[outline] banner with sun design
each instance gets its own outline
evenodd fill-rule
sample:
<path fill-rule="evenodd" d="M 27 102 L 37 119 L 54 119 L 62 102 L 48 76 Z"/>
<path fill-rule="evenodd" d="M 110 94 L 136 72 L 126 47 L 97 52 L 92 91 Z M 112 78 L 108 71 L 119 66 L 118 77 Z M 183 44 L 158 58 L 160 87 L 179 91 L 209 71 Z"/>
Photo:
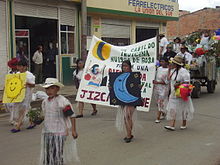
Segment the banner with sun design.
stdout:
<path fill-rule="evenodd" d="M 132 65 L 132 72 L 140 72 L 139 80 L 142 86 L 141 91 L 142 105 L 137 107 L 138 110 L 143 111 L 149 111 L 151 100 L 153 88 L 152 82 L 155 77 L 156 63 L 157 41 L 156 37 L 151 39 L 146 40 L 132 45 L 124 46 L 115 46 L 108 43 L 94 36 L 93 36 L 88 54 L 87 59 L 77 95 L 76 100 L 89 103 L 111 106 L 110 101 L 109 78 L 109 73 L 116 73 L 121 72 L 121 65 L 124 60 L 129 60 Z M 127 99 L 124 95 L 132 93 L 129 88 L 127 94 L 125 89 L 124 94 L 119 92 L 120 96 Z M 116 85 L 123 85 L 119 83 Z"/>
<path fill-rule="evenodd" d="M 110 104 L 113 105 L 125 105 L 140 106 L 142 105 L 141 92 L 141 76 L 140 72 L 127 72 L 123 73 L 109 73 L 109 79 L 110 99 Z"/>
<path fill-rule="evenodd" d="M 22 102 L 24 100 L 26 88 L 25 89 L 26 79 L 26 73 L 19 73 L 17 74 L 7 74 L 5 78 L 5 85 L 3 97 L 3 103 L 13 103 Z"/>

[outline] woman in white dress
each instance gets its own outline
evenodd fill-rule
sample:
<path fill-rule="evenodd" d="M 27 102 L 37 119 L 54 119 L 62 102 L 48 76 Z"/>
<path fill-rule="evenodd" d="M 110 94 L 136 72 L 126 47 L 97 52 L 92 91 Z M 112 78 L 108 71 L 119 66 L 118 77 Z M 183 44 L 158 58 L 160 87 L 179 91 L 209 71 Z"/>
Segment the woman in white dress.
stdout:
<path fill-rule="evenodd" d="M 83 74 L 84 68 L 84 61 L 82 59 L 78 59 L 76 62 L 77 67 L 75 71 L 73 73 L 73 77 L 76 88 L 78 90 Z M 76 116 L 76 118 L 81 118 L 83 117 L 84 103 L 85 102 L 80 102 L 78 103 L 79 109 L 79 115 Z M 97 114 L 96 104 L 91 104 L 93 109 L 93 113 L 92 111 L 91 115 L 94 116 Z"/>
<path fill-rule="evenodd" d="M 183 65 L 183 58 L 179 56 L 175 56 L 172 60 L 171 58 L 171 68 L 170 73 L 168 77 L 168 80 L 170 80 L 171 86 L 171 92 L 169 97 L 169 101 L 167 107 L 167 120 L 170 120 L 170 124 L 167 126 L 165 126 L 165 130 L 166 129 L 173 131 L 175 130 L 175 124 L 176 120 L 182 120 L 182 124 L 180 128 L 181 129 L 183 130 L 187 128 L 186 123 L 187 125 L 187 121 L 191 120 L 193 118 L 194 108 L 190 96 L 187 97 L 189 97 L 187 101 L 185 101 L 181 98 L 176 96 L 175 93 L 175 89 L 181 84 L 189 84 L 190 82 L 190 74 L 186 69 L 182 67 Z"/>
<path fill-rule="evenodd" d="M 161 119 L 165 116 L 166 112 L 166 107 L 168 102 L 169 84 L 167 80 L 168 76 L 168 59 L 166 58 L 162 58 L 160 61 L 161 66 L 157 69 L 156 77 L 154 81 L 153 80 L 154 88 L 154 96 L 157 103 L 158 111 L 157 116 L 157 120 L 156 118 L 155 123 L 160 123 L 160 119 Z"/>

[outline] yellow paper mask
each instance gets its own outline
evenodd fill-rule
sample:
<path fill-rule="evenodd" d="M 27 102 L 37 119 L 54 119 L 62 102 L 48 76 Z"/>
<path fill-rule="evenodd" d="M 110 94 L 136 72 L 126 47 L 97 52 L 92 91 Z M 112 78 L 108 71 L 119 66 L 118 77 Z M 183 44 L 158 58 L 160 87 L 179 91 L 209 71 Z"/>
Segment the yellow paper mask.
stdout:
<path fill-rule="evenodd" d="M 26 77 L 26 73 L 21 73 L 17 74 L 7 74 L 5 80 L 5 86 L 3 98 L 3 103 L 11 103 L 22 102 L 25 96 L 25 91 Z"/>

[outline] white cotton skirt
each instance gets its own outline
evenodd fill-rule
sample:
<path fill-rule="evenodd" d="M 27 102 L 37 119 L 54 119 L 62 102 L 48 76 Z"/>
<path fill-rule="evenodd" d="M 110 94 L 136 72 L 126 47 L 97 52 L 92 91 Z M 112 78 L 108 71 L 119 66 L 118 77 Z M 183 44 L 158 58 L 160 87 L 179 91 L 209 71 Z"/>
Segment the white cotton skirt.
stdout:
<path fill-rule="evenodd" d="M 188 121 L 193 119 L 194 108 L 193 105 L 191 97 L 189 97 L 188 101 L 185 101 L 180 98 L 178 98 L 171 94 L 167 107 L 167 120 L 186 120 Z"/>

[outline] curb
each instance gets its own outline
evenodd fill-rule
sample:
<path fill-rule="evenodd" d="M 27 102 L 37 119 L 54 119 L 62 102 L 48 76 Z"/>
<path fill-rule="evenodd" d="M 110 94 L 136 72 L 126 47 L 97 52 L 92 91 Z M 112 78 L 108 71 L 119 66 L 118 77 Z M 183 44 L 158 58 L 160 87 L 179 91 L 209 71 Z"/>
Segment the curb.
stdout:
<path fill-rule="evenodd" d="M 31 107 L 34 108 L 35 107 L 39 107 L 39 104 L 41 104 L 42 100 L 35 100 L 37 101 L 32 101 L 31 103 Z M 74 101 L 70 101 L 73 103 L 77 102 L 75 101 L 76 97 L 76 95 L 70 95 L 60 94 L 62 95 L 68 99 L 72 99 L 70 100 L 74 99 Z M 10 113 L 5 111 L 4 112 L 0 112 L 0 118 L 2 118 L 10 115 Z"/>

